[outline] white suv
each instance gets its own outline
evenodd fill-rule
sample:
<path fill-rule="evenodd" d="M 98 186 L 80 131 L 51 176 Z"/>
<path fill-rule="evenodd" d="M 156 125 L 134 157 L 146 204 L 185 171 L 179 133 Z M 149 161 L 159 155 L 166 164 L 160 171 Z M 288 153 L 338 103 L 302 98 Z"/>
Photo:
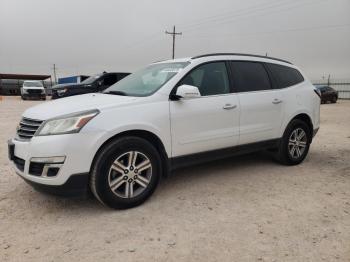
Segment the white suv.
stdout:
<path fill-rule="evenodd" d="M 306 157 L 311 142 L 319 127 L 320 101 L 319 95 L 308 79 L 293 65 L 286 61 L 267 57 L 239 54 L 211 54 L 195 57 L 154 63 L 114 84 L 103 93 L 89 94 L 66 98 L 41 104 L 26 110 L 19 124 L 16 137 L 9 141 L 9 157 L 13 161 L 17 174 L 35 188 L 58 194 L 74 195 L 91 190 L 98 200 L 112 208 L 128 208 L 141 204 L 152 194 L 161 178 L 177 167 L 247 152 L 266 149 L 274 153 L 281 163 L 289 165 L 299 164 Z"/>
<path fill-rule="evenodd" d="M 31 98 L 38 98 L 44 100 L 46 100 L 46 94 L 45 89 L 41 81 L 28 81 L 28 80 L 23 82 L 23 85 L 21 89 L 21 98 L 24 100 Z"/>

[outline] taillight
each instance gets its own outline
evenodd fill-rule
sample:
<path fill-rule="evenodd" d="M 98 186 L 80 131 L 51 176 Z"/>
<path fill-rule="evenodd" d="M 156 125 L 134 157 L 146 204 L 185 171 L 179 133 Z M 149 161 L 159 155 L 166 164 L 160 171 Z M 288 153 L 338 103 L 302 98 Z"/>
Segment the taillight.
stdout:
<path fill-rule="evenodd" d="M 319 89 L 314 89 L 314 91 L 319 97 L 320 99 L 321 97 L 321 93 Z"/>

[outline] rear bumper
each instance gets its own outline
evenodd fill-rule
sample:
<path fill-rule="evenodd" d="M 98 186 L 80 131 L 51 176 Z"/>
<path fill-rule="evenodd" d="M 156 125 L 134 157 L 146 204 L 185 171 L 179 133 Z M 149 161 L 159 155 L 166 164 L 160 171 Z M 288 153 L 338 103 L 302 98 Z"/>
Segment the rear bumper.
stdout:
<path fill-rule="evenodd" d="M 33 187 L 37 191 L 49 194 L 65 197 L 83 197 L 87 196 L 89 191 L 88 187 L 89 179 L 89 173 L 77 174 L 71 175 L 65 183 L 61 185 L 49 185 L 37 183 L 27 179 L 23 177 L 20 173 L 16 172 L 23 180 Z"/>

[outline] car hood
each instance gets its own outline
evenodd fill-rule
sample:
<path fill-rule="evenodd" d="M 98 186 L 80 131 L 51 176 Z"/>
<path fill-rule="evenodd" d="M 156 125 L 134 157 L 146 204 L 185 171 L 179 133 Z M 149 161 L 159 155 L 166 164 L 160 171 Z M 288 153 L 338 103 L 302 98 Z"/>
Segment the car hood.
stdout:
<path fill-rule="evenodd" d="M 43 87 L 29 87 L 23 86 L 22 88 L 27 90 L 28 89 L 42 90 L 45 88 Z"/>
<path fill-rule="evenodd" d="M 113 95 L 97 93 L 91 93 L 89 94 L 81 95 L 63 98 L 58 100 L 54 100 L 37 105 L 28 109 L 24 112 L 23 116 L 27 118 L 42 120 L 46 120 L 51 118 L 58 117 L 63 115 L 96 109 L 102 110 L 111 107 L 119 107 L 137 103 L 144 98 L 140 97 L 133 97 Z"/>

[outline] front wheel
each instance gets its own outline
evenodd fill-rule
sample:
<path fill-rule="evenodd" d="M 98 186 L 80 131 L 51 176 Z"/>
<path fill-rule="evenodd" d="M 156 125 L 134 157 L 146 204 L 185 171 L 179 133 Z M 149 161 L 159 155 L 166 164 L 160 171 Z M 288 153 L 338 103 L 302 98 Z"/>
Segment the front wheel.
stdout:
<path fill-rule="evenodd" d="M 300 163 L 304 160 L 308 153 L 311 141 L 311 131 L 308 125 L 303 121 L 296 119 L 291 121 L 291 122 L 287 127 L 282 138 L 277 154 L 277 158 L 282 164 L 289 165 L 296 165 Z"/>
<path fill-rule="evenodd" d="M 152 144 L 142 138 L 134 137 L 122 137 L 111 142 L 100 151 L 92 169 L 90 181 L 90 188 L 97 199 L 104 204 L 110 207 L 118 209 L 122 209 L 134 207 L 141 204 L 152 195 L 157 186 L 161 176 L 161 160 L 159 154 Z"/>

